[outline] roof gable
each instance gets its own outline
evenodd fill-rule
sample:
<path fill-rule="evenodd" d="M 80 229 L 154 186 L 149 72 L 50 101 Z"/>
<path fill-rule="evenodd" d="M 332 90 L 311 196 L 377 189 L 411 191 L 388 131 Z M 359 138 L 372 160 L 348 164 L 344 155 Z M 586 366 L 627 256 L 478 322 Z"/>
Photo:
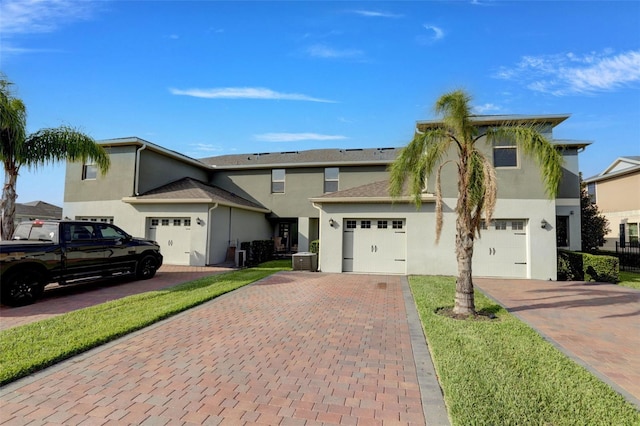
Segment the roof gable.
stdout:
<path fill-rule="evenodd" d="M 189 177 L 186 177 L 146 192 L 136 197 L 128 197 L 123 199 L 123 201 L 134 204 L 139 203 L 180 204 L 201 203 L 216 204 L 258 211 L 268 212 L 270 211 L 260 204 L 255 203 L 223 189 Z"/>
<path fill-rule="evenodd" d="M 619 157 L 602 172 L 600 174 L 584 179 L 584 182 L 589 183 L 595 182 L 628 174 L 640 172 L 640 156 L 626 156 L 624 157 Z"/>

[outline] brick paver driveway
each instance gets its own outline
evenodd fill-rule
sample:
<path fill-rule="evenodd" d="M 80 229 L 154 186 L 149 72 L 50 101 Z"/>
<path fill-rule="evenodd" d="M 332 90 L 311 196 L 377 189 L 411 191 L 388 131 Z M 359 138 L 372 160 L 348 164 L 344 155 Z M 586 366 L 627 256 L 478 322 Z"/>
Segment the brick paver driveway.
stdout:
<path fill-rule="evenodd" d="M 49 285 L 42 298 L 32 305 L 14 308 L 0 305 L 0 330 L 37 321 L 64 313 L 135 294 L 166 288 L 174 285 L 206 276 L 225 272 L 232 269 L 224 267 L 202 267 L 167 265 L 163 265 L 158 271 L 155 277 L 149 280 L 136 281 L 131 279 L 103 280 L 96 282 L 86 282 L 81 284 L 69 286 Z"/>
<path fill-rule="evenodd" d="M 553 281 L 479 279 L 473 281 L 483 291 L 543 335 L 561 350 L 615 389 L 640 409 L 640 291 L 611 284 L 582 282 L 557 282 Z"/>
<path fill-rule="evenodd" d="M 281 425 L 425 425 L 425 411 L 430 424 L 447 424 L 441 395 L 430 401 L 425 396 L 423 362 L 429 357 L 423 337 L 415 333 L 417 315 L 404 277 L 285 272 L 270 277 L 150 327 L 0 389 L 0 416 L 3 424 L 43 423 L 73 425 L 79 424 L 148 425 L 211 424 L 245 425 L 252 424 Z M 422 346 L 418 363 L 414 360 L 415 345 L 422 339 Z M 440 404 L 443 410 L 422 410 Z"/>

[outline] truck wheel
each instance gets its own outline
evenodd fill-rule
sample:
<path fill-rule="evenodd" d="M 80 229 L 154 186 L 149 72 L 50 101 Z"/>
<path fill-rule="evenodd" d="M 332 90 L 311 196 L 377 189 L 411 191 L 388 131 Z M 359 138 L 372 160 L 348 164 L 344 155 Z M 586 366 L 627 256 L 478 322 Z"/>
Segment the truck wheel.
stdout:
<path fill-rule="evenodd" d="M 138 279 L 149 279 L 153 277 L 156 272 L 158 267 L 158 263 L 155 257 L 151 255 L 146 255 L 141 258 L 138 263 L 136 269 L 136 275 Z"/>
<path fill-rule="evenodd" d="M 10 273 L 6 278 L 3 278 L 2 282 L 1 303 L 11 306 L 22 306 L 34 303 L 36 299 L 40 297 L 44 291 L 45 284 L 43 276 L 39 271 L 25 270 Z"/>

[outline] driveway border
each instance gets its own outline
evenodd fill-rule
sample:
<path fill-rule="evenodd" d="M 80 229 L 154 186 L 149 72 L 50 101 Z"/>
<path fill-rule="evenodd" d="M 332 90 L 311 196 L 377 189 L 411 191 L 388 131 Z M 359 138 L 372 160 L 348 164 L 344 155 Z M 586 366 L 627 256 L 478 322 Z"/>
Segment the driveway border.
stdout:
<path fill-rule="evenodd" d="M 408 283 L 408 278 L 404 275 L 401 279 L 402 287 L 406 310 L 410 337 L 421 397 L 424 415 L 427 425 L 450 426 L 450 421 L 442 390 L 439 383 L 431 355 L 418 313 L 412 293 Z"/>

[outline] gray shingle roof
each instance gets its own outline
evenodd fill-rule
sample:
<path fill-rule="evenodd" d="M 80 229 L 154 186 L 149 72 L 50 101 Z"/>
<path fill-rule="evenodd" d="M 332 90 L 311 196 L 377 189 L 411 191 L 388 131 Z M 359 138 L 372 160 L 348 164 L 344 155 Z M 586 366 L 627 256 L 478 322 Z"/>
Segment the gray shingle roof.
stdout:
<path fill-rule="evenodd" d="M 314 202 L 323 203 L 339 203 L 343 202 L 354 203 L 368 203 L 410 202 L 414 199 L 410 194 L 408 181 L 406 182 L 402 193 L 399 197 L 392 198 L 389 191 L 389 180 L 383 180 L 327 194 L 310 199 Z M 424 193 L 422 196 L 422 201 L 433 201 L 433 194 Z"/>
<path fill-rule="evenodd" d="M 316 167 L 322 166 L 356 164 L 389 164 L 395 159 L 401 148 L 367 148 L 365 149 L 321 149 L 268 153 L 238 154 L 209 157 L 200 159 L 201 162 L 212 165 L 218 168 L 236 168 L 249 167 L 254 168 L 289 165 Z"/>
<path fill-rule="evenodd" d="M 34 201 L 26 203 L 16 203 L 16 216 L 33 218 L 36 219 L 53 218 L 58 219 L 62 218 L 62 208 L 42 201 Z"/>
<path fill-rule="evenodd" d="M 220 188 L 192 178 L 186 177 L 146 192 L 134 198 L 137 201 L 143 201 L 156 200 L 160 202 L 171 200 L 190 200 L 215 203 L 268 211 L 264 206 L 245 199 L 232 193 Z"/>

